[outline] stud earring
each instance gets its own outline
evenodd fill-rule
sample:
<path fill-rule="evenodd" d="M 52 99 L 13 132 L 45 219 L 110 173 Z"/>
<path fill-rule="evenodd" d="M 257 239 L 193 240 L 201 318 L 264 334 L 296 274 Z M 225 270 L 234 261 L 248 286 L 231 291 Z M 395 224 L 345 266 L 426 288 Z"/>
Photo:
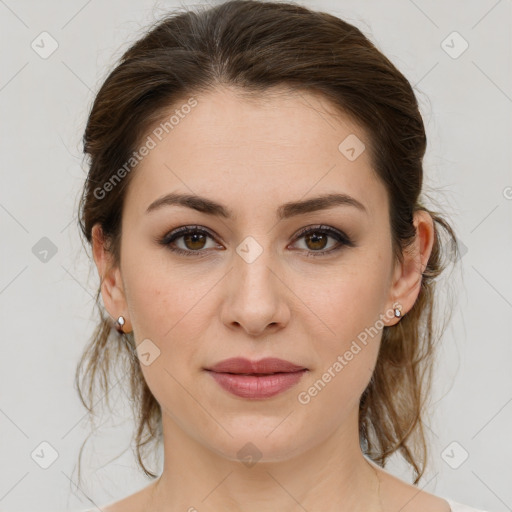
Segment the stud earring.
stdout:
<path fill-rule="evenodd" d="M 402 313 L 401 312 L 401 308 L 402 307 L 398 306 L 394 308 L 394 316 L 397 317 L 401 317 Z"/>
<path fill-rule="evenodd" d="M 123 316 L 119 316 L 116 322 L 115 323 L 116 330 L 120 333 L 124 333 L 123 329 L 124 323 L 125 325 L 125 320 Z"/>

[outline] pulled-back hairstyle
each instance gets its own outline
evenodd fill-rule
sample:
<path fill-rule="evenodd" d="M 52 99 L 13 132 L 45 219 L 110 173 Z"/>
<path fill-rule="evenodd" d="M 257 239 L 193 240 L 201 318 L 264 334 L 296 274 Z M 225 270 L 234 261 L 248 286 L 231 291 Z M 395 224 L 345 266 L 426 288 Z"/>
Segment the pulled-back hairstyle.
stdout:
<path fill-rule="evenodd" d="M 79 206 L 79 226 L 88 243 L 92 244 L 92 227 L 99 222 L 115 264 L 120 262 L 121 221 L 124 198 L 136 168 L 126 174 L 117 186 L 106 187 L 114 172 L 128 161 L 154 123 L 163 119 L 178 100 L 222 86 L 232 87 L 249 97 L 278 89 L 319 94 L 365 130 L 365 143 L 375 173 L 387 188 L 393 253 L 397 261 L 403 261 L 403 252 L 415 239 L 413 213 L 421 209 L 429 212 L 434 221 L 435 235 L 433 249 L 423 274 L 420 292 L 412 309 L 395 326 L 384 326 L 380 351 L 373 375 L 360 400 L 359 425 L 360 441 L 363 452 L 383 468 L 392 453 L 400 453 L 414 471 L 416 484 L 425 472 L 427 445 L 422 423 L 425 403 L 430 393 L 435 344 L 445 330 L 445 323 L 436 336 L 434 289 L 436 279 L 447 266 L 443 249 L 450 249 L 448 256 L 453 263 L 458 260 L 457 240 L 449 223 L 438 213 L 430 210 L 422 203 L 423 159 L 426 148 L 425 128 L 411 84 L 359 29 L 337 17 L 294 4 L 247 0 L 232 0 L 217 6 L 169 14 L 160 19 L 123 54 L 118 64 L 105 80 L 94 100 L 83 138 L 84 152 L 89 158 L 89 169 Z M 144 464 L 141 450 L 162 436 L 160 407 L 145 382 L 135 350 L 134 334 L 120 334 L 113 329 L 112 321 L 101 308 L 99 287 L 95 299 L 101 318 L 76 368 L 75 381 L 82 403 L 94 415 L 95 392 L 100 391 L 108 398 L 111 366 L 127 364 L 134 413 L 137 423 L 134 435 L 138 463 L 147 476 L 156 477 Z M 447 237 L 442 243 L 440 227 Z M 109 189 L 108 195 L 97 192 Z"/>

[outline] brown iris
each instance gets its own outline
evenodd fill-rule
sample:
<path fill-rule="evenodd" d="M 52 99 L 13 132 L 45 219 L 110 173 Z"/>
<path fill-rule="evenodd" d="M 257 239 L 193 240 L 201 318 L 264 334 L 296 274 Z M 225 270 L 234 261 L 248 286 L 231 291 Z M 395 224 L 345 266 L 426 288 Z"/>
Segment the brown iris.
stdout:
<path fill-rule="evenodd" d="M 308 246 L 312 249 L 316 249 L 316 250 L 325 248 L 328 237 L 326 234 L 322 234 L 317 232 L 313 232 L 304 236 L 306 243 L 308 242 L 312 242 L 314 247 Z M 320 246 L 317 245 L 320 243 Z"/>
<path fill-rule="evenodd" d="M 203 248 L 205 244 L 206 240 L 206 235 L 199 233 L 189 233 L 182 236 L 185 244 L 189 249 L 194 250 L 198 250 Z"/>

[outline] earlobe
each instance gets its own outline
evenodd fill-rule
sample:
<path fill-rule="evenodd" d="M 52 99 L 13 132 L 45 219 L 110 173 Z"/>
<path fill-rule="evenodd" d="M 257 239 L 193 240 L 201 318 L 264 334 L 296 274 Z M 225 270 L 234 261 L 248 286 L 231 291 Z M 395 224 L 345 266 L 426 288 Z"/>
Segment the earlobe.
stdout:
<path fill-rule="evenodd" d="M 125 321 L 123 329 L 125 332 L 129 332 L 128 325 L 127 310 L 127 306 L 120 269 L 114 264 L 112 254 L 106 249 L 105 238 L 100 224 L 96 224 L 92 229 L 92 249 L 94 258 L 100 278 L 100 285 L 103 301 L 106 309 L 110 316 L 116 321 L 122 315 Z"/>
<path fill-rule="evenodd" d="M 430 214 L 424 210 L 420 210 L 414 213 L 414 225 L 416 229 L 416 237 L 414 241 L 403 253 L 403 262 L 396 266 L 393 285 L 390 291 L 391 301 L 391 307 L 396 311 L 396 304 L 401 304 L 400 316 L 395 313 L 397 323 L 414 305 L 420 292 L 423 273 L 427 265 L 433 246 L 435 233 L 433 220 Z"/>

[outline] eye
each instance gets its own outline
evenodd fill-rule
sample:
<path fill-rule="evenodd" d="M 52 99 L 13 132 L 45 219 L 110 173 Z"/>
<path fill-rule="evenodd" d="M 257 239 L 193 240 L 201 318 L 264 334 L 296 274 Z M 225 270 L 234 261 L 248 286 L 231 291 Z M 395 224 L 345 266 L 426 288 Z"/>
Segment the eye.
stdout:
<path fill-rule="evenodd" d="M 336 252 L 344 246 L 356 246 L 349 237 L 342 232 L 328 226 L 319 225 L 317 226 L 303 228 L 296 236 L 295 240 L 299 240 L 303 238 L 306 245 L 307 256 L 314 256 L 314 257 Z M 183 226 L 167 234 L 157 242 L 165 246 L 171 251 L 175 253 L 187 256 L 196 256 L 201 257 L 207 255 L 207 246 L 208 238 L 214 239 L 213 235 L 208 231 L 198 226 Z M 338 243 L 332 248 L 325 250 L 329 238 L 333 239 Z M 209 248 L 220 247 L 213 243 Z M 181 247 L 178 245 L 181 241 Z"/>
<path fill-rule="evenodd" d="M 310 252 L 306 256 L 321 256 L 329 253 L 333 253 L 339 250 L 344 246 L 348 246 L 352 247 L 355 245 L 347 235 L 331 227 L 320 225 L 321 226 L 307 227 L 302 229 L 297 235 L 296 240 L 304 239 L 306 246 L 305 250 Z M 329 238 L 333 239 L 338 243 L 332 248 L 324 250 L 328 243 Z"/>
<path fill-rule="evenodd" d="M 207 231 L 196 226 L 184 226 L 173 231 L 163 237 L 159 242 L 173 252 L 188 256 L 204 256 L 207 238 L 213 239 L 213 236 Z M 181 241 L 184 247 L 176 247 L 176 241 Z"/>

